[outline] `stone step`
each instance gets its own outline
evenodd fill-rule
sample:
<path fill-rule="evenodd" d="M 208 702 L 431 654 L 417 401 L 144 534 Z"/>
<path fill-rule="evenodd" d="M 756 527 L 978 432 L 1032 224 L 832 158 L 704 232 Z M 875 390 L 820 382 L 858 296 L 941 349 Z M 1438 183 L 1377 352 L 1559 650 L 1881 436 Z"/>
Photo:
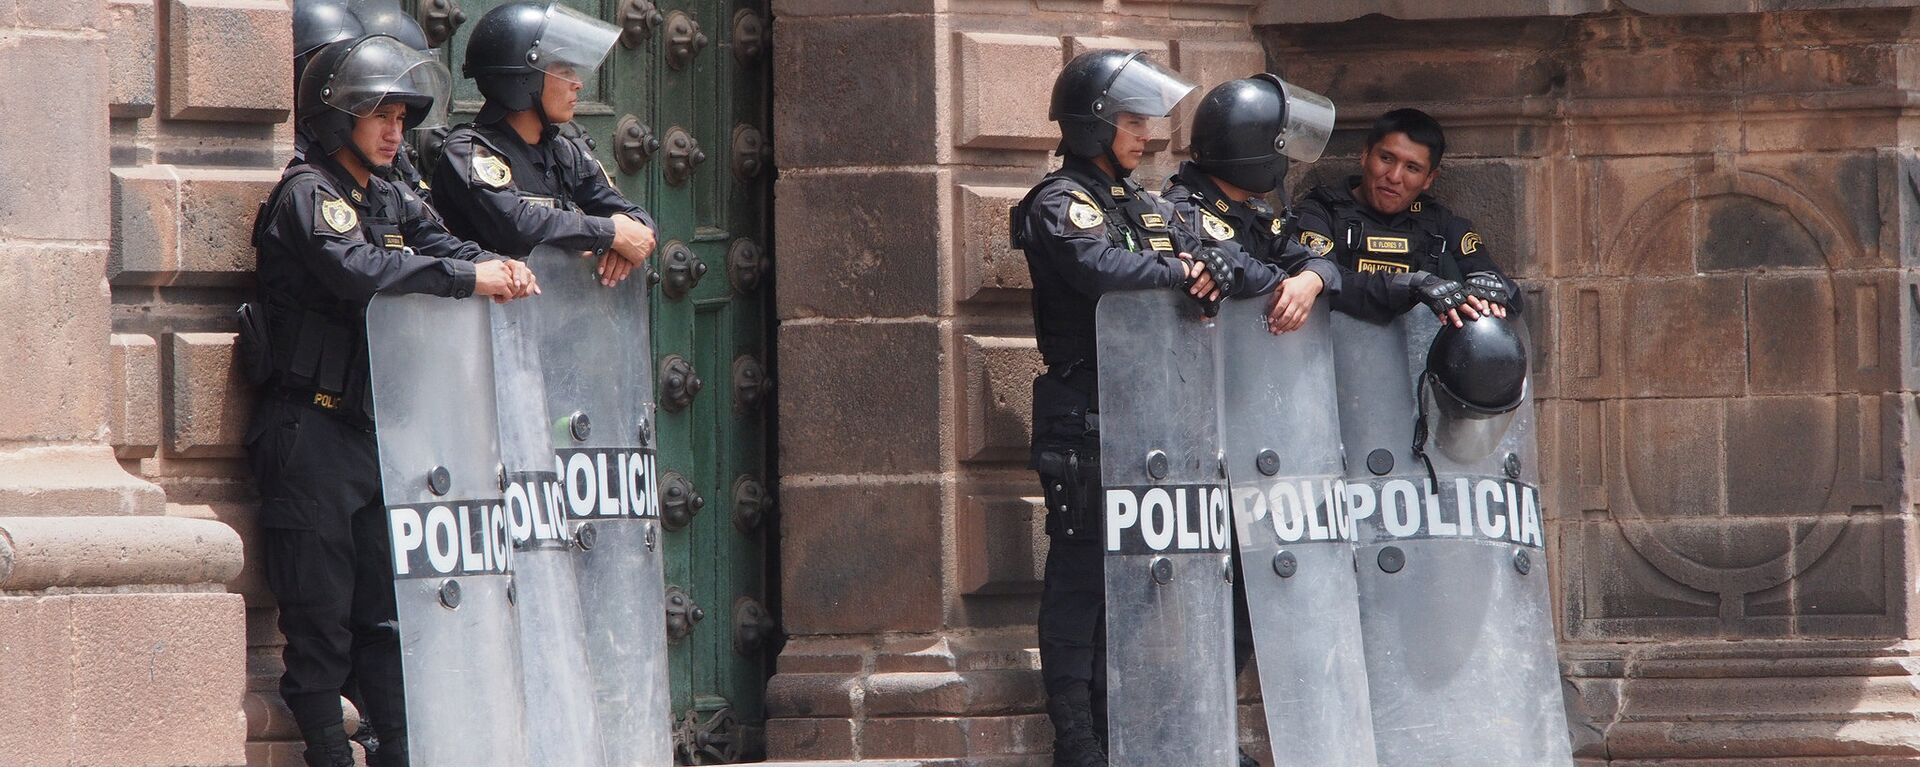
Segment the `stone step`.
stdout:
<path fill-rule="evenodd" d="M 916 760 L 861 760 L 859 761 L 790 761 L 745 763 L 729 766 L 724 765 L 720 767 L 922 767 L 924 762 Z"/>

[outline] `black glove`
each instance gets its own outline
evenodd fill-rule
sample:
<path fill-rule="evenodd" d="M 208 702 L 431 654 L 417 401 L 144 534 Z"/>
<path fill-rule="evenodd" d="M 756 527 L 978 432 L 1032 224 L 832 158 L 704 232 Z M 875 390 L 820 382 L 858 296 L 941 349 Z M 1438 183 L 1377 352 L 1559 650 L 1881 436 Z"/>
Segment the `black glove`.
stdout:
<path fill-rule="evenodd" d="M 1467 275 L 1464 282 L 1467 294 L 1504 307 L 1510 305 L 1510 294 L 1506 281 L 1497 274 L 1490 271 L 1479 271 Z"/>
<path fill-rule="evenodd" d="M 1210 245 L 1201 247 L 1191 255 L 1195 263 L 1199 264 L 1207 275 L 1211 276 L 1219 296 L 1223 298 L 1231 294 L 1236 285 L 1236 272 L 1230 256 L 1224 249 Z M 1201 304 L 1205 315 L 1209 317 L 1216 316 L 1221 303 L 1220 299 L 1209 299 L 1202 297 L 1195 297 Z M 1187 279 L 1181 286 L 1184 289 L 1189 288 L 1197 281 L 1197 277 Z"/>
<path fill-rule="evenodd" d="M 1413 272 L 1406 275 L 1410 280 L 1414 297 L 1429 308 L 1439 317 L 1466 303 L 1467 293 L 1461 283 L 1426 272 Z"/>

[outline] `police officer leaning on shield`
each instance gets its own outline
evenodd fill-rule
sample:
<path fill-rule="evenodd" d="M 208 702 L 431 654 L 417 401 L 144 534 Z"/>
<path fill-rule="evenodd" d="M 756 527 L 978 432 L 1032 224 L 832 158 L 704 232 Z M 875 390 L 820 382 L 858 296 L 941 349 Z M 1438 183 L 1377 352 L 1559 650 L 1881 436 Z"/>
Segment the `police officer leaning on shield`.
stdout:
<path fill-rule="evenodd" d="M 572 119 L 581 87 L 608 54 L 620 33 L 619 28 L 552 2 L 516 2 L 493 8 L 476 23 L 462 64 L 463 74 L 473 79 L 486 100 L 474 122 L 454 128 L 445 139 L 442 159 L 434 173 L 435 202 L 451 231 L 503 253 L 522 258 L 542 244 L 599 256 L 597 272 L 603 285 L 616 285 L 647 259 L 655 244 L 655 221 L 644 209 L 625 198 L 601 165 L 578 143 L 561 135 L 561 127 Z"/>
<path fill-rule="evenodd" d="M 1181 290 L 1210 308 L 1226 297 L 1258 296 L 1271 292 L 1288 273 L 1247 255 L 1232 239 L 1205 239 L 1175 208 L 1131 179 L 1158 121 L 1194 88 L 1136 51 L 1098 50 L 1079 55 L 1065 67 L 1054 86 L 1049 117 L 1060 124 L 1063 167 L 1043 179 L 1011 212 L 1010 227 L 1014 246 L 1024 250 L 1034 287 L 1033 306 L 1038 345 L 1048 369 L 1034 382 L 1032 465 L 1039 473 L 1048 509 L 1046 529 L 1050 537 L 1039 618 L 1040 653 L 1049 717 L 1055 729 L 1054 764 L 1072 767 L 1105 766 L 1103 695 L 1098 683 L 1102 669 L 1103 553 L 1100 541 L 1098 435 L 1093 417 L 1097 402 L 1094 316 L 1099 296 L 1114 291 L 1163 288 Z"/>
<path fill-rule="evenodd" d="M 316 767 L 351 767 L 354 758 L 343 729 L 340 699 L 350 673 L 357 679 L 361 699 L 380 724 L 381 746 L 369 757 L 372 767 L 405 766 L 409 759 L 392 575 L 370 398 L 365 311 L 376 293 L 422 293 L 453 297 L 486 296 L 502 302 L 538 292 L 527 267 L 448 234 L 416 194 L 386 179 L 407 129 L 443 123 L 450 77 L 440 63 L 391 36 L 376 35 L 334 42 L 312 52 L 296 93 L 296 119 L 312 144 L 303 161 L 291 164 L 255 219 L 258 301 L 241 309 L 242 360 L 261 393 L 246 439 L 251 471 L 262 498 L 261 520 L 266 578 L 280 605 L 279 625 L 286 638 L 281 692 L 307 745 L 305 762 Z"/>
<path fill-rule="evenodd" d="M 1344 290 L 1331 300 L 1334 309 L 1355 317 L 1386 323 L 1418 304 L 1423 304 L 1456 328 L 1482 315 L 1500 317 L 1522 308 L 1517 287 L 1492 263 L 1485 242 L 1466 219 L 1453 214 L 1427 193 L 1437 178 L 1447 142 L 1439 122 L 1420 110 L 1408 108 L 1390 111 L 1375 122 L 1366 139 L 1361 159 L 1361 173 L 1338 184 L 1317 186 L 1295 205 L 1297 217 L 1288 234 L 1315 253 L 1331 257 L 1342 269 Z"/>

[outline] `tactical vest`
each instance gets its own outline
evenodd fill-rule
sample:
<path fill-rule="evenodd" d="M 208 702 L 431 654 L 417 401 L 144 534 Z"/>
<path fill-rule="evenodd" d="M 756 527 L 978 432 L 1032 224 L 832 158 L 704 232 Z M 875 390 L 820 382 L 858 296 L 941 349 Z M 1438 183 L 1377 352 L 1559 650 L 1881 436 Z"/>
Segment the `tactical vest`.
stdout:
<path fill-rule="evenodd" d="M 1291 208 L 1277 217 L 1264 203 L 1253 205 L 1257 197 L 1244 205 L 1254 213 L 1255 223 L 1251 226 L 1239 226 L 1229 214 L 1233 208 L 1233 202 L 1208 192 L 1199 183 L 1192 183 L 1183 177 L 1176 177 L 1175 181 L 1200 213 L 1200 219 L 1193 223 L 1207 239 L 1216 240 L 1230 239 L 1250 255 L 1265 260 L 1273 254 L 1271 241 L 1286 235 L 1293 223 L 1295 216 Z M 1219 226 L 1225 226 L 1232 230 L 1229 237 L 1223 239 L 1215 229 Z"/>
<path fill-rule="evenodd" d="M 1032 203 L 1041 191 L 1063 179 L 1079 187 L 1071 192 L 1078 198 L 1102 208 L 1108 241 L 1115 247 L 1135 252 L 1174 256 L 1177 252 L 1168 220 L 1138 183 L 1130 179 L 1110 183 L 1074 168 L 1062 168 L 1043 179 L 1021 202 L 1009 210 L 1012 247 L 1025 251 L 1033 246 L 1027 228 Z M 1037 345 L 1050 368 L 1086 368 L 1090 373 L 1096 359 L 1094 318 L 1097 299 L 1065 285 L 1048 285 L 1037 279 L 1032 303 Z M 1037 277 L 1044 271 L 1033 270 Z"/>
<path fill-rule="evenodd" d="M 268 369 L 253 376 L 271 390 L 362 424 L 372 423 L 368 354 L 365 329 L 366 305 L 325 296 L 317 284 L 312 295 L 292 295 L 273 290 L 262 290 L 265 337 L 248 340 L 265 347 Z M 359 229 L 367 242 L 389 250 L 404 250 L 409 247 L 399 224 L 390 216 L 359 215 Z M 301 175 L 320 172 L 308 164 L 298 164 L 285 170 L 281 183 L 258 210 L 252 241 L 257 251 L 264 246 L 266 230 L 291 181 Z"/>
<path fill-rule="evenodd" d="M 563 144 L 584 156 L 588 150 L 585 146 L 556 128 L 538 144 L 529 146 L 531 152 L 546 155 L 549 162 L 547 174 L 534 173 L 534 168 L 517 166 L 514 161 L 520 155 L 501 150 L 483 126 L 475 125 L 473 131 L 476 145 L 484 147 L 512 169 L 512 190 L 528 204 L 574 212 L 580 211 L 574 200 L 575 186 L 582 181 L 578 173 L 584 172 L 570 165 L 565 156 L 570 150 L 562 148 Z"/>
<path fill-rule="evenodd" d="M 1446 236 L 1446 225 L 1451 215 L 1444 207 L 1430 200 L 1417 200 L 1400 227 L 1385 226 L 1361 214 L 1359 201 L 1339 197 L 1324 187 L 1315 187 L 1306 197 L 1321 203 L 1328 211 L 1332 228 L 1333 250 L 1330 255 L 1343 266 L 1359 273 L 1425 271 L 1454 281 L 1463 277 Z M 1288 236 L 1297 237 L 1298 226 L 1289 226 Z"/>

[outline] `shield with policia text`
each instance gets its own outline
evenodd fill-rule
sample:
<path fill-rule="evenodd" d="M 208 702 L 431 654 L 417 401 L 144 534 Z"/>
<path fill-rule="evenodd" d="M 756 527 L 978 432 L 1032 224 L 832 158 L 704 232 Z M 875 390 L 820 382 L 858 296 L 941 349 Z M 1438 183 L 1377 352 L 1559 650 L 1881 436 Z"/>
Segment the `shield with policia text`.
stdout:
<path fill-rule="evenodd" d="M 1531 399 L 1526 392 L 1524 350 L 1510 356 L 1514 400 L 1500 412 L 1474 412 L 1440 395 L 1427 361 L 1439 323 L 1431 313 L 1418 307 L 1386 325 L 1333 315 L 1341 429 L 1348 460 L 1347 492 L 1358 541 L 1358 585 L 1371 708 L 1380 765 L 1470 764 L 1487 767 L 1547 767 L 1573 764 L 1554 642 Z M 1494 331 L 1518 319 L 1469 322 L 1471 332 Z"/>
<path fill-rule="evenodd" d="M 1096 313 L 1101 478 L 1103 485 L 1106 608 L 1108 757 L 1114 767 L 1230 767 L 1236 763 L 1230 564 L 1231 526 L 1220 456 L 1219 373 L 1213 322 L 1202 317 L 1199 306 L 1180 292 L 1164 289 L 1111 293 L 1101 297 Z"/>
<path fill-rule="evenodd" d="M 411 762 L 415 764 L 514 767 L 526 764 L 519 644 L 511 585 L 513 549 L 503 505 L 487 302 L 416 295 L 378 295 L 367 309 L 368 350 L 382 483 L 391 537 Z"/>
<path fill-rule="evenodd" d="M 1239 552 L 1264 709 L 1275 765 L 1371 767 L 1375 759 L 1354 564 L 1353 527 L 1346 510 L 1329 309 L 1320 301 L 1301 328 L 1275 337 L 1267 328 L 1268 297 L 1228 301 L 1219 315 L 1221 352 L 1225 361 L 1222 406 L 1225 422 L 1222 434 Z"/>
<path fill-rule="evenodd" d="M 520 667 L 526 699 L 528 750 L 532 765 L 576 765 L 598 767 L 603 764 L 593 678 L 588 664 L 581 598 L 575 571 L 579 554 L 564 508 L 548 418 L 542 358 L 533 315 L 541 296 L 490 307 L 495 389 L 506 524 L 514 547 L 513 578 L 516 612 L 521 638 Z"/>
<path fill-rule="evenodd" d="M 601 286 L 595 274 L 596 259 L 542 245 L 527 257 L 539 280 L 543 294 L 532 300 L 543 366 L 545 393 L 560 499 L 580 550 L 576 559 L 588 658 L 593 672 L 601 739 L 610 767 L 637 767 L 673 764 L 664 587 L 664 551 L 656 474 L 653 386 L 648 315 L 648 281 L 638 274 L 614 287 Z"/>

